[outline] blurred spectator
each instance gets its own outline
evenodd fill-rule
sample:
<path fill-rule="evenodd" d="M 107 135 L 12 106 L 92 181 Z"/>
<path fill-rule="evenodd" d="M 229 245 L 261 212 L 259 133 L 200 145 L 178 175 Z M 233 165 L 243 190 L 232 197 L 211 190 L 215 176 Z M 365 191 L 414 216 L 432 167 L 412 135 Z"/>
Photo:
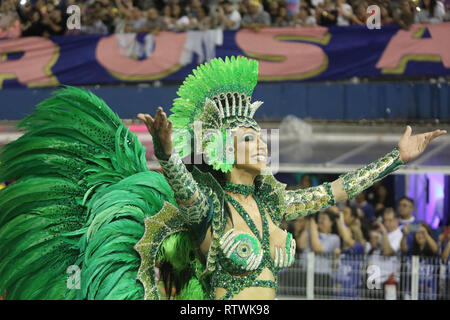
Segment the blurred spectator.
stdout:
<path fill-rule="evenodd" d="M 238 10 L 235 9 L 230 1 L 224 1 L 222 5 L 218 7 L 218 14 L 219 22 L 223 29 L 228 30 L 236 30 L 240 28 L 241 22 L 241 16 Z"/>
<path fill-rule="evenodd" d="M 288 15 L 291 17 L 292 17 L 298 13 L 300 9 L 300 0 L 286 0 L 285 3 L 286 3 L 286 7 L 288 11 Z M 303 2 L 305 2 L 304 0 Z"/>
<path fill-rule="evenodd" d="M 248 7 L 248 12 L 243 17 L 241 24 L 242 28 L 246 28 L 257 32 L 263 28 L 270 26 L 271 21 L 270 16 L 267 12 L 263 10 L 262 5 L 256 0 L 252 0 Z"/>
<path fill-rule="evenodd" d="M 369 231 L 369 237 L 367 243 L 366 241 L 365 249 L 365 253 L 370 256 L 373 255 L 380 255 L 382 254 L 381 247 L 381 238 L 382 236 L 380 231 L 378 227 L 373 225 Z"/>
<path fill-rule="evenodd" d="M 42 17 L 42 25 L 43 23 L 45 29 L 44 34 L 45 37 L 47 35 L 50 36 L 64 35 L 66 31 L 66 19 L 63 18 L 63 14 L 61 10 L 59 9 L 54 9 L 48 12 L 47 13 L 47 14 Z"/>
<path fill-rule="evenodd" d="M 331 0 L 324 0 L 323 4 L 318 5 L 316 8 L 316 20 L 319 25 L 324 26 L 335 25 L 337 24 L 337 20 L 338 12 L 334 4 Z"/>
<path fill-rule="evenodd" d="M 316 7 L 323 4 L 324 2 L 324 0 L 310 0 L 312 6 Z"/>
<path fill-rule="evenodd" d="M 148 11 L 151 7 L 156 9 L 157 4 L 161 1 L 149 0 L 139 0 L 135 2 L 137 2 L 137 6 L 142 10 L 148 12 Z"/>
<path fill-rule="evenodd" d="M 382 242 L 381 244 L 382 254 L 386 256 L 392 256 L 397 254 L 400 250 L 400 244 L 403 237 L 402 231 L 399 227 L 399 222 L 394 210 L 391 208 L 386 208 L 383 213 L 383 223 L 376 221 L 375 224 L 378 225 L 382 235 Z"/>
<path fill-rule="evenodd" d="M 3 0 L 0 5 L 0 38 L 15 38 L 20 37 L 21 33 L 21 29 L 19 17 L 15 9 L 15 6 L 12 0 Z"/>
<path fill-rule="evenodd" d="M 316 20 L 314 16 L 309 14 L 308 12 L 309 12 L 307 8 L 302 6 L 299 11 L 298 14 L 295 15 L 293 19 L 293 25 L 296 26 L 316 26 Z"/>
<path fill-rule="evenodd" d="M 366 192 L 366 196 L 367 200 L 371 203 L 375 210 L 375 214 L 376 218 L 377 218 L 382 215 L 383 210 L 385 209 L 387 201 L 388 201 L 388 194 L 387 189 L 382 182 L 383 181 L 378 181 Z"/>
<path fill-rule="evenodd" d="M 386 25 L 394 23 L 394 20 L 386 7 L 387 6 L 382 5 L 378 7 L 380 7 L 381 23 L 382 25 Z"/>
<path fill-rule="evenodd" d="M 300 239 L 302 234 L 306 229 L 306 218 L 304 217 L 298 217 L 290 223 L 288 230 L 293 236 L 296 240 L 297 246 L 297 251 L 302 251 L 301 243 Z"/>
<path fill-rule="evenodd" d="M 398 203 L 397 210 L 400 217 L 399 223 L 400 227 L 408 224 L 412 224 L 415 222 L 415 218 L 412 214 L 412 213 L 414 209 L 414 200 L 408 197 L 405 196 L 401 198 L 400 199 Z"/>
<path fill-rule="evenodd" d="M 29 11 L 28 12 L 29 20 L 24 23 L 22 27 L 22 36 L 43 36 L 45 31 L 45 27 L 42 22 L 42 18 L 41 13 L 37 8 L 33 8 Z"/>
<path fill-rule="evenodd" d="M 270 16 L 272 23 L 277 18 L 279 13 L 279 9 L 280 5 L 278 1 L 270 1 L 269 3 L 268 1 L 267 9 L 266 9 Z"/>
<path fill-rule="evenodd" d="M 299 187 L 300 189 L 304 189 L 312 187 L 313 185 L 311 176 L 309 174 L 305 174 L 301 177 Z"/>
<path fill-rule="evenodd" d="M 368 6 L 366 2 L 362 1 L 363 2 L 359 2 L 356 7 L 355 14 L 357 21 L 359 21 L 359 24 L 366 24 L 367 19 L 369 15 L 366 10 L 367 10 Z"/>
<path fill-rule="evenodd" d="M 163 8 L 162 14 L 162 18 L 166 29 L 172 29 L 174 24 L 173 21 L 171 12 L 171 8 L 169 5 L 165 5 Z"/>
<path fill-rule="evenodd" d="M 440 23 L 444 21 L 445 13 L 445 7 L 441 1 L 433 0 L 421 0 L 420 10 L 417 15 L 416 13 L 415 20 L 416 23 L 429 23 L 433 24 Z"/>
<path fill-rule="evenodd" d="M 383 213 L 383 223 L 377 221 L 374 223 L 377 227 L 381 235 L 380 251 L 382 256 L 374 255 L 369 259 L 369 265 L 374 265 L 380 268 L 380 281 L 383 285 L 383 289 L 377 294 L 384 296 L 388 293 L 384 290 L 384 285 L 387 282 L 391 282 L 400 283 L 400 270 L 401 266 L 399 258 L 400 246 L 403 235 L 398 225 L 398 218 L 392 208 L 386 208 Z M 388 291 L 389 295 L 392 291 Z"/>
<path fill-rule="evenodd" d="M 290 26 L 291 24 L 291 19 L 285 6 L 280 6 L 278 10 L 278 15 L 275 20 L 276 21 L 271 20 L 273 21 L 272 26 L 285 27 Z"/>
<path fill-rule="evenodd" d="M 346 227 L 350 230 L 352 241 L 360 243 L 362 247 L 365 247 L 366 240 L 364 238 L 361 226 L 361 222 L 359 218 L 358 209 L 349 205 L 346 205 L 342 212 L 343 221 Z M 350 243 L 350 247 L 353 248 L 355 247 L 355 243 Z"/>
<path fill-rule="evenodd" d="M 357 233 L 358 227 L 354 228 L 357 234 L 357 236 L 354 235 L 350 227 L 355 223 L 358 218 L 357 209 L 352 207 L 346 206 L 342 212 L 335 206 L 328 210 L 335 215 L 337 231 L 342 241 L 342 252 L 353 254 L 363 254 L 364 252 L 362 232 Z M 359 241 L 356 240 L 357 237 Z"/>
<path fill-rule="evenodd" d="M 314 217 L 308 215 L 305 230 L 301 233 L 300 240 L 300 250 L 306 253 L 312 250 L 317 254 L 315 258 L 315 283 L 320 284 L 315 287 L 315 294 L 323 294 L 327 295 L 331 294 L 332 286 L 332 279 L 331 275 L 333 270 L 333 266 L 337 261 L 338 256 L 341 252 L 341 241 L 338 235 L 332 231 L 337 231 L 335 220 L 335 216 L 331 211 L 319 211 L 317 224 Z"/>
<path fill-rule="evenodd" d="M 362 218 L 364 224 L 368 224 L 372 223 L 375 219 L 375 211 L 373 207 L 366 199 L 366 192 L 364 191 L 357 195 L 356 195 L 353 202 L 356 207 L 361 209 L 364 214 Z"/>
<path fill-rule="evenodd" d="M 352 23 L 357 24 L 362 24 L 356 17 L 353 13 L 353 10 L 351 6 L 345 1 L 347 0 L 337 0 L 336 8 L 338 17 L 337 18 L 337 25 L 340 26 L 348 26 Z"/>
<path fill-rule="evenodd" d="M 333 227 L 336 228 L 335 223 L 335 218 L 334 214 L 329 211 L 321 211 L 318 215 L 318 220 L 317 224 L 314 218 L 308 218 L 305 230 L 302 234 L 306 234 L 309 230 L 309 235 L 303 236 L 301 248 L 303 249 L 310 248 L 316 253 L 328 253 L 337 252 L 336 250 L 340 248 L 340 239 L 338 235 L 331 232 L 333 231 Z"/>
<path fill-rule="evenodd" d="M 139 8 L 135 7 L 133 7 L 131 11 L 131 19 L 127 21 L 127 25 L 125 27 L 125 32 L 131 32 L 136 33 L 143 32 L 145 29 L 147 23 L 147 19 Z"/>
<path fill-rule="evenodd" d="M 409 224 L 404 227 L 402 240 L 401 241 L 401 248 L 402 252 L 409 255 L 430 256 L 434 256 L 438 254 L 438 247 L 435 241 L 431 236 L 431 229 L 429 225 L 424 222 L 421 222 L 417 225 L 413 225 Z M 413 233 L 413 239 L 412 243 L 408 243 L 407 238 L 409 233 L 413 231 L 413 227 L 417 227 L 419 229 Z"/>
<path fill-rule="evenodd" d="M 202 4 L 200 0 L 191 0 L 187 3 L 189 3 L 186 7 L 186 13 L 190 19 L 194 19 L 192 18 L 198 19 L 200 14 L 200 10 L 202 9 Z"/>
<path fill-rule="evenodd" d="M 144 25 L 140 31 L 141 32 L 152 33 L 156 34 L 160 31 L 165 30 L 165 24 L 163 19 L 159 14 L 155 7 L 151 7 L 153 8 L 148 9 L 146 13 L 146 17 L 147 17 L 145 25 Z"/>
<path fill-rule="evenodd" d="M 184 10 L 178 4 L 174 4 L 170 6 L 167 6 L 166 6 L 164 10 L 164 20 L 168 29 L 168 30 L 175 31 L 184 31 L 190 28 L 190 21 Z M 170 10 L 170 18 L 166 15 Z M 166 7 L 170 8 L 166 10 Z"/>
<path fill-rule="evenodd" d="M 81 33 L 76 30 L 66 31 L 66 7 L 73 4 L 81 6 L 82 32 L 98 34 L 133 32 L 157 32 L 156 30 L 184 31 L 191 30 L 205 30 L 219 28 L 226 30 L 236 30 L 246 28 L 256 31 L 271 25 L 276 27 L 295 26 L 335 25 L 344 26 L 365 24 L 369 15 L 366 11 L 368 6 L 374 4 L 380 6 L 382 25 L 395 23 L 404 29 L 409 29 L 412 23 L 438 23 L 450 19 L 446 14 L 446 7 L 450 7 L 450 1 L 425 0 L 418 2 L 416 10 L 416 1 L 406 0 L 393 1 L 361 0 L 269 0 L 263 1 L 264 9 L 259 0 L 113 0 L 91 0 L 82 2 L 74 0 L 56 1 L 37 0 L 23 4 L 18 0 L 2 0 L 0 6 L 0 38 L 10 38 L 19 37 L 22 30 L 24 36 L 46 36 Z M 373 203 L 377 212 L 383 211 L 386 202 Z"/>
<path fill-rule="evenodd" d="M 444 228 L 444 232 L 439 236 L 439 242 L 438 242 L 441 255 L 442 262 L 445 264 L 449 262 L 450 250 L 450 227 L 448 226 Z"/>
<path fill-rule="evenodd" d="M 195 30 L 205 30 L 212 29 L 213 27 L 212 20 L 210 16 L 208 16 L 208 9 L 206 6 L 202 6 L 198 8 L 197 7 L 195 17 L 191 17 L 190 20 L 190 29 Z"/>
<path fill-rule="evenodd" d="M 251 0 L 242 0 L 239 4 L 239 10 L 238 10 L 241 15 L 242 16 L 243 16 L 248 13 L 248 9 L 250 1 Z"/>

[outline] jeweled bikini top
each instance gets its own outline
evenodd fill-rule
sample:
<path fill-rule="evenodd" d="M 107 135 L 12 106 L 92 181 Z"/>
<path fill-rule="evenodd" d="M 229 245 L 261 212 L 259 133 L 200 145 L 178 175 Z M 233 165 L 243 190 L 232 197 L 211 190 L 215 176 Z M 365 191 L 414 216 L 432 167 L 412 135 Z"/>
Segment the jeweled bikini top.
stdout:
<path fill-rule="evenodd" d="M 278 282 L 267 280 L 256 280 L 264 268 L 269 268 L 274 275 L 277 280 L 277 271 L 293 264 L 295 259 L 295 252 L 296 244 L 291 234 L 287 233 L 285 249 L 275 249 L 275 260 L 272 260 L 270 253 L 270 248 L 269 227 L 265 211 L 259 198 L 255 194 L 253 196 L 258 206 L 262 220 L 262 237 L 253 221 L 243 207 L 233 198 L 229 195 L 225 193 L 225 200 L 231 204 L 246 222 L 253 234 L 238 232 L 233 229 L 228 230 L 220 239 L 219 270 L 213 274 L 212 281 L 213 287 L 220 287 L 226 289 L 227 292 L 223 299 L 230 299 L 246 287 L 267 287 L 276 288 Z M 254 192 L 254 186 L 228 184 L 224 186 L 224 190 L 242 194 L 249 195 Z"/>

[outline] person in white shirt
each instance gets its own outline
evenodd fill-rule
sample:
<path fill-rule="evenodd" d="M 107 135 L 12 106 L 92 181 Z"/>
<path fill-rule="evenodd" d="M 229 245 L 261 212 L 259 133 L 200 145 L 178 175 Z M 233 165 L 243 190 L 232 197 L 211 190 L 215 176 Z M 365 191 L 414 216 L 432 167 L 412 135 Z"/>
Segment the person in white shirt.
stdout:
<path fill-rule="evenodd" d="M 237 30 L 240 28 L 241 22 L 241 16 L 238 10 L 235 9 L 230 1 L 225 1 L 222 5 L 217 8 L 218 12 L 219 20 L 225 30 Z"/>
<path fill-rule="evenodd" d="M 311 0 L 311 5 L 315 7 L 324 3 L 324 0 Z"/>
<path fill-rule="evenodd" d="M 308 10 L 306 6 L 302 6 L 297 14 L 294 15 L 293 21 L 293 25 L 297 27 L 300 26 L 315 26 L 317 25 L 316 20 L 314 16 L 308 14 Z"/>
<path fill-rule="evenodd" d="M 445 7 L 441 1 L 433 0 L 423 0 L 420 7 L 420 10 L 417 15 L 416 13 L 415 20 L 416 23 L 430 23 L 432 24 L 441 23 L 444 21 L 445 13 Z"/>
<path fill-rule="evenodd" d="M 380 269 L 380 280 L 382 284 L 392 275 L 394 275 L 394 279 L 398 282 L 400 281 L 400 263 L 398 257 L 400 253 L 401 239 L 402 241 L 403 234 L 399 226 L 398 216 L 392 208 L 386 208 L 383 213 L 382 217 L 383 219 L 383 223 L 377 221 L 373 224 L 378 225 L 381 235 L 381 256 L 373 260 L 372 264 L 376 264 Z"/>
<path fill-rule="evenodd" d="M 411 224 L 415 223 L 415 218 L 412 214 L 412 213 L 414 209 L 414 200 L 408 197 L 404 196 L 399 201 L 397 207 L 397 211 L 400 217 L 399 222 L 399 224 L 402 230 L 404 225 Z"/>
<path fill-rule="evenodd" d="M 386 208 L 383 213 L 383 223 L 377 222 L 382 234 L 382 251 L 383 255 L 388 256 L 392 256 L 397 254 L 400 250 L 400 245 L 403 234 L 399 226 L 399 220 L 395 212 L 392 208 Z"/>
<path fill-rule="evenodd" d="M 347 1 L 345 0 L 337 0 L 337 4 L 336 7 L 338 11 L 337 25 L 340 26 L 348 26 L 350 25 L 352 20 L 353 20 L 353 11 L 351 5 L 345 2 Z"/>

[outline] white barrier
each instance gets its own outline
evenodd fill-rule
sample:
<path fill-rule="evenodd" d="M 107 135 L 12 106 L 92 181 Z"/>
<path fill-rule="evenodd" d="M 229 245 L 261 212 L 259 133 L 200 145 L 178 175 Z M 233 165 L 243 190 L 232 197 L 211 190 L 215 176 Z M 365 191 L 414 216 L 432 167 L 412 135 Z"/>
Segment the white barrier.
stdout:
<path fill-rule="evenodd" d="M 296 255 L 296 260 L 293 266 L 279 273 L 279 284 L 277 294 L 277 299 L 338 299 L 377 300 L 384 299 L 427 300 L 450 300 L 450 278 L 448 265 L 442 263 L 438 257 L 400 256 L 387 257 L 378 255 L 359 255 L 341 254 L 337 256 L 332 254 L 324 255 L 318 255 L 310 252 Z"/>

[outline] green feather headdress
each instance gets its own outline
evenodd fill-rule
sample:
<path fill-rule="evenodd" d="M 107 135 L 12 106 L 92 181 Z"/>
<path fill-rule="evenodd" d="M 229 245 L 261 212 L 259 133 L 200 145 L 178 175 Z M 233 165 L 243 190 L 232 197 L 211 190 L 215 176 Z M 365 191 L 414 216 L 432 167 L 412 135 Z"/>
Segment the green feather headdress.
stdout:
<path fill-rule="evenodd" d="M 251 104 L 251 96 L 257 83 L 258 71 L 258 62 L 241 56 L 224 59 L 216 58 L 192 71 L 194 75 L 189 75 L 177 92 L 178 96 L 174 101 L 169 119 L 173 124 L 174 129 L 173 140 L 175 151 L 183 157 L 191 154 L 192 136 L 195 140 L 196 152 L 205 154 L 208 162 L 214 169 L 226 172 L 231 171 L 234 161 L 234 152 L 233 141 L 230 130 L 241 126 L 253 128 L 259 132 L 260 128 L 253 118 L 254 114 L 263 102 L 257 101 Z"/>

